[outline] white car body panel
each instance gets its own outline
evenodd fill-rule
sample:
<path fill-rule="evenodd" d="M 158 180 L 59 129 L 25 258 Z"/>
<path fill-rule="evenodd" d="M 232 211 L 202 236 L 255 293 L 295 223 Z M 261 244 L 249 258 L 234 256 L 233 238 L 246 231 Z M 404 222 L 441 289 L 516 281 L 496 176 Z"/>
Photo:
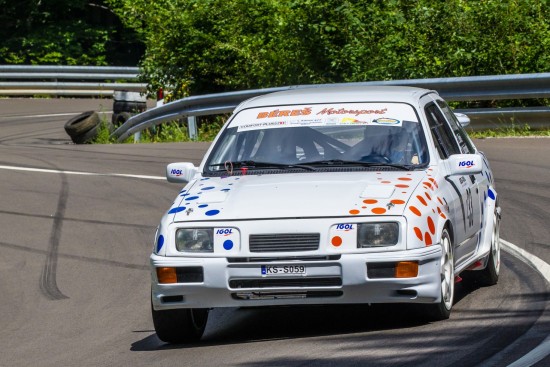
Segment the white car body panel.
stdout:
<path fill-rule="evenodd" d="M 393 302 L 436 303 L 441 301 L 441 234 L 444 228 L 451 228 L 455 257 L 455 275 L 468 268 L 484 268 L 489 251 L 497 198 L 491 171 L 486 158 L 478 151 L 441 158 L 426 122 L 425 106 L 441 99 L 435 92 L 414 88 L 325 87 L 287 91 L 254 98 L 241 104 L 224 127 L 197 168 L 187 163 L 169 165 L 167 172 L 168 179 L 177 183 L 182 175 L 190 179 L 162 219 L 157 232 L 151 258 L 152 302 L 154 310 L 250 306 Z M 368 119 L 352 121 L 347 113 L 339 122 L 363 124 L 392 123 L 400 127 L 403 120 L 420 122 L 426 139 L 429 162 L 421 168 L 412 170 L 382 169 L 282 172 L 277 173 L 226 167 L 223 175 L 206 175 L 207 162 L 224 130 L 235 127 L 240 131 L 260 128 L 264 121 L 289 125 L 299 122 L 296 106 L 351 109 L 354 103 L 377 103 Z M 319 245 L 314 250 L 261 252 L 251 249 L 250 235 L 296 235 L 318 233 Z M 397 244 L 390 246 L 357 248 L 359 223 L 397 222 L 399 230 Z M 209 252 L 182 252 L 175 247 L 177 228 L 213 228 L 213 250 Z M 402 262 L 418 262 L 418 276 L 407 278 L 369 276 L 369 265 Z M 162 267 L 201 268 L 204 275 L 201 281 L 160 284 L 155 269 Z M 262 266 L 276 266 L 304 265 L 307 273 L 297 276 L 262 275 Z M 327 120 L 311 122 L 312 126 L 325 126 Z M 391 116 L 380 113 L 386 106 L 393 112 Z M 291 111 L 286 115 L 278 116 L 282 111 Z M 246 116 L 238 121 L 236 116 Z"/>

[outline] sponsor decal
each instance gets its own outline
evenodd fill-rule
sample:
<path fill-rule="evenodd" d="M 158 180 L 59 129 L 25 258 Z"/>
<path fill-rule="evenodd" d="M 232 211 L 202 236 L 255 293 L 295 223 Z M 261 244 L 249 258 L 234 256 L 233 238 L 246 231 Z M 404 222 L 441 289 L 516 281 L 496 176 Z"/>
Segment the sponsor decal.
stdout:
<path fill-rule="evenodd" d="M 257 118 L 258 119 L 273 118 L 277 118 L 287 116 L 295 116 L 310 115 L 312 111 L 312 107 L 308 107 L 303 109 L 283 110 L 278 109 L 270 111 L 263 111 L 258 113 Z"/>
<path fill-rule="evenodd" d="M 351 115 L 358 116 L 362 115 L 375 114 L 382 115 L 386 113 L 387 112 L 387 108 L 382 109 L 378 110 L 370 110 L 362 109 L 364 110 L 349 109 L 341 108 L 337 109 L 333 108 L 324 108 L 323 110 L 317 113 L 317 115 L 332 115 L 336 114 L 343 115 Z"/>
<path fill-rule="evenodd" d="M 349 231 L 354 229 L 354 225 L 352 224 L 337 224 L 336 226 L 336 230 L 345 231 Z"/>
<path fill-rule="evenodd" d="M 220 228 L 216 230 L 215 234 L 218 235 L 225 236 L 229 236 L 233 234 L 232 228 Z"/>
<path fill-rule="evenodd" d="M 379 119 L 375 119 L 371 122 L 374 124 L 383 125 L 399 125 L 400 123 L 400 121 L 396 119 L 390 118 L 377 118 Z"/>
<path fill-rule="evenodd" d="M 459 163 L 459 167 L 472 168 L 474 166 L 474 162 L 472 161 L 462 161 L 460 162 Z"/>
<path fill-rule="evenodd" d="M 176 176 L 181 176 L 183 174 L 182 170 L 178 169 L 172 169 L 170 173 L 171 175 Z"/>

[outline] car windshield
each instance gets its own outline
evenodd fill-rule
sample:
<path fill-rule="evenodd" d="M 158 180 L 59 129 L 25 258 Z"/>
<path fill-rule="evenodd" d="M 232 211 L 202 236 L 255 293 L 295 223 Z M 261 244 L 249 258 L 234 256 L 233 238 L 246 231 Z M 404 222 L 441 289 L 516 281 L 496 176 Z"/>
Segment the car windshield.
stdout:
<path fill-rule="evenodd" d="M 348 103 L 346 104 L 334 104 L 285 106 L 269 108 L 256 108 L 244 110 L 235 115 L 216 143 L 206 162 L 205 172 L 224 172 L 239 168 L 258 170 L 300 168 L 306 170 L 316 170 L 320 168 L 347 166 L 390 166 L 400 169 L 412 169 L 427 165 L 428 153 L 422 127 L 414 110 L 410 105 L 402 103 Z"/>

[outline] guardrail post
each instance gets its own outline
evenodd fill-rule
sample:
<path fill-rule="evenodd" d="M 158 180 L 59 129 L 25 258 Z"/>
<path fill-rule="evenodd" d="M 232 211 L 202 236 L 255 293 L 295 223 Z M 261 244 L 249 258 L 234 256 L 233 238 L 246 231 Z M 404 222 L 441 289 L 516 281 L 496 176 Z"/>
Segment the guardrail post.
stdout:
<path fill-rule="evenodd" d="M 189 136 L 191 140 L 196 140 L 197 138 L 197 134 L 196 117 L 194 116 L 189 116 L 187 117 L 188 123 L 188 128 Z"/>

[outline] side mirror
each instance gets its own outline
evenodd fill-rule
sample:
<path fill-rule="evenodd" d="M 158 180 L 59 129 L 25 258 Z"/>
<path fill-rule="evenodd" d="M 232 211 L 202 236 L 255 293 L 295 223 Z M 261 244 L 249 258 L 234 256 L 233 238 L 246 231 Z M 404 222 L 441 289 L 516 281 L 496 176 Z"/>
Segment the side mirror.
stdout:
<path fill-rule="evenodd" d="M 167 166 L 166 171 L 166 177 L 168 182 L 177 183 L 185 183 L 191 181 L 194 177 L 198 171 L 197 167 L 195 167 L 193 163 L 183 162 L 179 162 L 177 163 L 172 163 Z"/>
<path fill-rule="evenodd" d="M 450 171 L 450 175 L 466 175 L 477 174 L 482 171 L 483 164 L 481 156 L 477 154 L 456 154 L 449 157 Z"/>
<path fill-rule="evenodd" d="M 469 117 L 466 114 L 455 112 L 454 113 L 462 127 L 465 127 L 469 125 L 471 121 Z"/>

